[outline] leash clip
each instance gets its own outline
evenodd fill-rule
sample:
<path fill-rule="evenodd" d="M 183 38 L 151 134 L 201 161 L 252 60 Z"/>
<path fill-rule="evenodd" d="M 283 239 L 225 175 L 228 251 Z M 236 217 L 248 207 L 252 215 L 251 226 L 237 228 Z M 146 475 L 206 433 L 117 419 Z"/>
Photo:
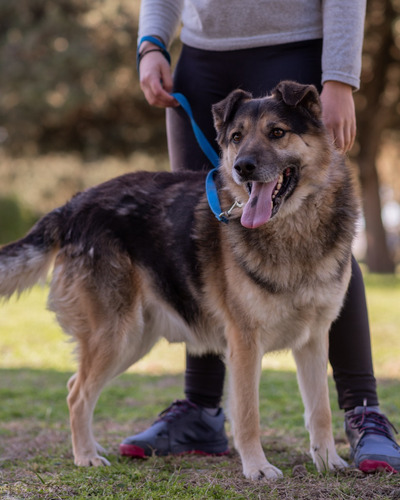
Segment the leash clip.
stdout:
<path fill-rule="evenodd" d="M 237 200 L 235 200 L 235 201 L 230 208 L 226 211 L 224 211 L 219 214 L 219 218 L 221 219 L 225 218 L 229 218 L 232 212 L 235 208 L 242 208 L 244 205 L 244 203 Z"/>

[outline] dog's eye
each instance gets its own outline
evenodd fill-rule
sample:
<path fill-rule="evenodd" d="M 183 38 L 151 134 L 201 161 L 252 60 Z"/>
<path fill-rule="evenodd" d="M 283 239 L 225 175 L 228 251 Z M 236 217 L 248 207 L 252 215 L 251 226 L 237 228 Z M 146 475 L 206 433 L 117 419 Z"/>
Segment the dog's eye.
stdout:
<path fill-rule="evenodd" d="M 233 142 L 236 144 L 237 144 L 241 141 L 242 137 L 242 134 L 239 132 L 234 132 L 231 137 Z"/>
<path fill-rule="evenodd" d="M 278 139 L 284 137 L 286 133 L 283 129 L 279 128 L 273 128 L 270 133 L 270 138 L 274 139 Z"/>

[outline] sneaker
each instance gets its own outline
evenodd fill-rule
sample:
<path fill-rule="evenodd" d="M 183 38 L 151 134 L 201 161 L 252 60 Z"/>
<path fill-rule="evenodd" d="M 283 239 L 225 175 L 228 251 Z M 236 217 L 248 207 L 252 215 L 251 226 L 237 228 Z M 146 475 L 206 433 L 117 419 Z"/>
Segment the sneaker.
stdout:
<path fill-rule="evenodd" d="M 397 473 L 400 469 L 400 448 L 396 442 L 394 436 L 393 431 L 397 432 L 385 415 L 381 413 L 378 407 L 369 407 L 365 405 L 357 407 L 345 413 L 345 429 L 351 448 L 351 455 L 357 468 L 366 473 L 371 473 L 379 471 L 385 471 L 393 473 Z"/>
<path fill-rule="evenodd" d="M 160 456 L 172 454 L 195 453 L 209 455 L 224 455 L 229 453 L 228 442 L 224 427 L 225 417 L 221 407 L 215 416 L 210 415 L 205 409 L 187 400 L 177 400 L 159 415 L 158 419 L 144 432 L 126 438 L 120 445 L 120 455 L 138 458 L 144 458 L 154 454 Z"/>

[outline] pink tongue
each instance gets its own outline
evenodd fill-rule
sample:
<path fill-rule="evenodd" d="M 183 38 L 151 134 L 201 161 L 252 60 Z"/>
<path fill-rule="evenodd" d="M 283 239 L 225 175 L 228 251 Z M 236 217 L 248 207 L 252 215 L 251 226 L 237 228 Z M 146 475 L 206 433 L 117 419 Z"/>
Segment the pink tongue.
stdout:
<path fill-rule="evenodd" d="M 250 197 L 243 210 L 241 219 L 241 223 L 244 227 L 252 229 L 260 226 L 266 223 L 270 219 L 272 210 L 272 194 L 278 181 L 275 180 L 267 183 L 253 182 Z"/>

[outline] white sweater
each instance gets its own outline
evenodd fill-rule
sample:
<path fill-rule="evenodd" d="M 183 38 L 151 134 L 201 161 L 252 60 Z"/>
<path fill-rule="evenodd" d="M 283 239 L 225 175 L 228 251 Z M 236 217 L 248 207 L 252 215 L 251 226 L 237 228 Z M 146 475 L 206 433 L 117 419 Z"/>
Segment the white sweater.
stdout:
<path fill-rule="evenodd" d="M 142 0 L 139 24 L 139 39 L 146 35 L 158 36 L 169 46 L 181 22 L 182 24 L 180 35 L 182 42 L 189 46 L 205 50 L 222 51 L 268 46 L 306 40 L 323 39 L 322 71 L 322 84 L 329 79 L 349 84 L 358 90 L 361 67 L 361 58 L 366 0 Z"/>

